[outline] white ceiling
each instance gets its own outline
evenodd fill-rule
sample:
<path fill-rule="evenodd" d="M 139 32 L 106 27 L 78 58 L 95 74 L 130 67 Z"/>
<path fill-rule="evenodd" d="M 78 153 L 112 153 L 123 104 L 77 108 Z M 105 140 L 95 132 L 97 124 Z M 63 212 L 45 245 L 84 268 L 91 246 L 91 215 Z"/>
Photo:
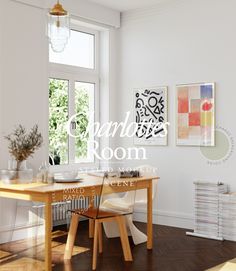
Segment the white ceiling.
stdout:
<path fill-rule="evenodd" d="M 118 10 L 123 12 L 124 11 L 135 9 L 142 8 L 150 6 L 153 6 L 161 2 L 167 1 L 169 0 L 89 0 L 92 2 L 108 7 L 113 9 Z"/>

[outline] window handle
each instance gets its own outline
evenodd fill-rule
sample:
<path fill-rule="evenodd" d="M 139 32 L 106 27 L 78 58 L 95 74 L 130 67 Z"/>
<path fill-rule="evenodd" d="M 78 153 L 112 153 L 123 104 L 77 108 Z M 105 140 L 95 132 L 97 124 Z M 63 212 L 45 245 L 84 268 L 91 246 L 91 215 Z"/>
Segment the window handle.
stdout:
<path fill-rule="evenodd" d="M 77 122 L 73 121 L 71 123 L 71 128 L 72 130 L 76 130 L 76 123 Z"/>

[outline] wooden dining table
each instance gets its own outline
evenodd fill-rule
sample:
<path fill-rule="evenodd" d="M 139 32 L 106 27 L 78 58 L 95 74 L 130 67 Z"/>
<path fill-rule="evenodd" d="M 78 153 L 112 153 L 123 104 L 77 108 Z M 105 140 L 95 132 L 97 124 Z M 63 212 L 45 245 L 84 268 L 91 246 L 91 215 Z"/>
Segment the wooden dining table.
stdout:
<path fill-rule="evenodd" d="M 51 247 L 52 243 L 52 204 L 57 202 L 74 200 L 84 198 L 91 198 L 100 194 L 102 182 L 102 177 L 94 176 L 87 174 L 80 174 L 81 181 L 74 183 L 58 183 L 48 184 L 42 183 L 18 184 L 5 184 L 0 180 L 0 198 L 6 198 L 37 202 L 41 202 L 45 204 L 45 271 L 52 271 L 52 251 Z M 147 249 L 151 250 L 153 246 L 153 238 L 152 215 L 153 214 L 152 207 L 152 181 L 160 178 L 156 176 L 145 176 L 137 178 L 123 178 L 113 177 L 112 181 L 115 186 L 116 193 L 130 191 L 138 189 L 147 189 Z M 128 184 L 132 182 L 136 182 L 135 186 Z"/>

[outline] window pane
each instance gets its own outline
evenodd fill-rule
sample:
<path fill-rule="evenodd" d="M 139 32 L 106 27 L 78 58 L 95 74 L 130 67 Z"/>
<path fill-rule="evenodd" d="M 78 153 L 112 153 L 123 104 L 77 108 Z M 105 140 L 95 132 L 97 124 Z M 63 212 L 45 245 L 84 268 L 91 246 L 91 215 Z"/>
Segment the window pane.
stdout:
<path fill-rule="evenodd" d="M 90 141 L 94 140 L 93 129 L 90 129 L 86 136 L 84 136 L 90 119 L 91 123 L 95 122 L 94 121 L 94 96 L 95 84 L 89 83 L 79 82 L 75 82 L 75 95 L 76 125 L 76 129 L 75 133 L 76 137 L 75 144 L 75 163 L 82 162 L 93 162 L 93 157 L 91 155 L 89 140 Z"/>
<path fill-rule="evenodd" d="M 77 31 L 71 30 L 71 35 L 68 43 L 65 49 L 62 53 L 56 53 L 52 50 L 50 45 L 50 62 L 61 64 L 69 65 L 87 68 L 93 69 L 94 67 L 95 49 L 94 51 L 95 36 L 91 34 L 81 32 Z"/>
<path fill-rule="evenodd" d="M 67 164 L 68 162 L 68 135 L 66 129 L 66 123 L 68 119 L 68 98 L 69 82 L 66 80 L 53 79 L 49 79 L 49 148 L 50 160 L 49 158 L 51 164 Z"/>

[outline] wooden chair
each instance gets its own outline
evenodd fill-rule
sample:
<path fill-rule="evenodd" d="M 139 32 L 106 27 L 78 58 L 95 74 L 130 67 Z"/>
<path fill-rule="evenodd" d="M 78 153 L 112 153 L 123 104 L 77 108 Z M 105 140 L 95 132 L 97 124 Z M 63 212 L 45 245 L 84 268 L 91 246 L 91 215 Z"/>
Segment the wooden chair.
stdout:
<path fill-rule="evenodd" d="M 129 209 L 124 210 L 117 208 L 117 210 L 113 209 L 109 210 L 110 209 L 102 205 L 107 199 L 107 197 L 111 198 L 120 197 L 119 193 L 116 192 L 116 188 L 117 186 L 112 183 L 112 180 L 105 179 L 105 176 L 102 180 L 101 188 L 101 192 L 99 198 L 98 206 L 94 206 L 94 200 L 92 200 L 90 206 L 86 209 L 80 209 L 72 210 L 71 222 L 68 234 L 64 257 L 65 260 L 70 260 L 72 256 L 74 244 L 76 236 L 79 221 L 80 217 L 84 217 L 89 218 L 90 226 L 95 225 L 89 228 L 93 230 L 93 235 L 90 231 L 90 237 L 92 234 L 94 238 L 93 245 L 93 249 L 92 270 L 96 270 L 97 262 L 97 250 L 100 254 L 103 252 L 102 235 L 102 222 L 108 222 L 115 221 L 118 225 L 120 234 L 120 238 L 122 246 L 124 258 L 125 261 L 132 261 L 132 255 L 129 242 L 127 231 L 125 216 L 133 213 L 133 205 L 134 207 L 136 188 L 134 187 L 132 188 L 133 192 L 131 192 L 133 196 L 133 204 L 131 204 Z M 134 184 L 132 181 L 132 187 Z"/>

